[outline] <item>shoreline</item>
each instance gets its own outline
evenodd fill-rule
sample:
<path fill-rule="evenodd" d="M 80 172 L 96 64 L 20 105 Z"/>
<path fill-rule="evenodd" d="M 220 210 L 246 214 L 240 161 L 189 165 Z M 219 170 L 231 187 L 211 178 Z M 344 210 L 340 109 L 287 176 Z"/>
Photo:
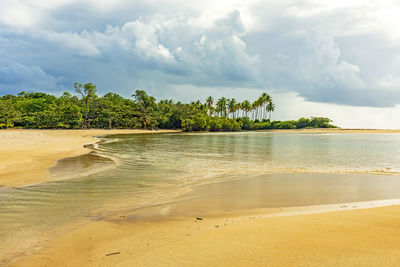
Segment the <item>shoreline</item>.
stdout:
<path fill-rule="evenodd" d="M 67 158 L 75 157 L 87 154 L 91 152 L 86 146 L 93 146 L 100 140 L 96 140 L 96 136 L 102 136 L 123 134 L 164 133 L 178 133 L 182 130 L 165 130 L 121 129 L 99 129 L 75 130 L 69 129 L 65 130 L 51 129 L 0 129 L 0 187 L 15 187 L 26 186 L 49 181 L 55 181 L 54 177 L 49 173 L 49 169 L 54 166 L 60 160 Z M 314 129 L 303 129 L 259 130 L 253 132 L 290 133 L 384 133 L 400 133 L 400 130 L 382 129 L 352 129 L 330 128 L 316 128 Z M 382 174 L 373 172 L 372 174 Z"/>
<path fill-rule="evenodd" d="M 147 133 L 151 134 L 160 133 L 170 133 L 181 132 L 176 130 L 159 130 L 155 131 L 149 130 L 139 130 L 135 129 L 131 130 L 120 129 L 108 130 L 97 129 L 83 130 L 54 130 L 32 129 L 2 129 L 0 132 L 0 187 L 18 187 L 55 180 L 53 179 L 48 170 L 56 164 L 58 160 L 87 154 L 91 152 L 87 147 L 93 145 L 97 142 L 96 136 L 101 136 L 119 134 L 140 134 Z"/>
<path fill-rule="evenodd" d="M 291 133 L 289 132 L 298 133 L 390 133 L 400 133 L 400 129 L 362 129 L 340 128 L 314 128 L 306 129 L 308 128 L 304 128 L 302 129 L 281 129 L 259 130 L 254 130 L 257 132 L 284 132 Z"/>

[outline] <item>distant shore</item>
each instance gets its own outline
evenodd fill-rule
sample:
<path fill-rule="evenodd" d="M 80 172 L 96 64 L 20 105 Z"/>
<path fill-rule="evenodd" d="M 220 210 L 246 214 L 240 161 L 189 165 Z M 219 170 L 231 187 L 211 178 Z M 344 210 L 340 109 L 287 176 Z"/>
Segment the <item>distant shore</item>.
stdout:
<path fill-rule="evenodd" d="M 282 129 L 262 130 L 258 130 L 265 132 L 265 131 L 270 132 L 293 132 L 312 133 L 400 133 L 400 129 L 365 129 L 335 128 L 314 128 L 307 129 L 309 128 L 306 128 L 302 129 Z"/>
<path fill-rule="evenodd" d="M 48 170 L 51 167 L 60 159 L 82 155 L 91 152 L 85 146 L 97 142 L 94 137 L 98 136 L 118 134 L 131 134 L 179 132 L 175 130 L 159 130 L 155 131 L 136 129 L 132 130 L 126 129 L 121 129 L 105 130 L 101 129 L 83 130 L 44 130 L 12 129 L 6 130 L 0 130 L 0 186 L 11 187 L 15 187 L 44 182 L 50 181 L 50 176 Z"/>

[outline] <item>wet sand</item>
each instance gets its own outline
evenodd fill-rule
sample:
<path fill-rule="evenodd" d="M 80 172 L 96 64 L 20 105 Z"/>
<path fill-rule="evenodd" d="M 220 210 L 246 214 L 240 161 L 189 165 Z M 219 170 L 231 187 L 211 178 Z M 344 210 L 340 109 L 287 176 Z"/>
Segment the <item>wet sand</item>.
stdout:
<path fill-rule="evenodd" d="M 202 217 L 200 221 L 194 217 L 157 220 L 130 221 L 123 215 L 107 220 L 94 222 L 63 235 L 51 241 L 42 249 L 32 255 L 21 258 L 10 266 L 300 266 L 397 266 L 400 261 L 400 206 L 393 206 L 358 210 L 338 211 L 322 213 L 285 216 L 265 216 L 265 211 L 243 216 L 218 216 Z"/>
<path fill-rule="evenodd" d="M 126 212 L 121 212 L 111 217 L 88 223 L 82 227 L 63 233 L 51 240 L 43 248 L 31 255 L 18 258 L 12 266 L 208 266 L 286 266 L 290 265 L 325 266 L 350 265 L 375 266 L 379 265 L 394 266 L 400 261 L 400 202 L 398 189 L 400 184 L 399 176 L 360 175 L 308 174 L 279 174 L 206 184 L 199 186 L 176 201 Z"/>
<path fill-rule="evenodd" d="M 6 130 L 0 130 L 0 186 L 13 187 L 23 186 L 31 184 L 49 181 L 52 179 L 48 169 L 56 164 L 57 160 L 64 158 L 86 154 L 91 152 L 83 146 L 96 142 L 95 136 L 118 134 L 152 133 L 171 132 L 177 132 L 172 130 L 160 130 L 156 131 L 142 130 L 101 130 L 97 129 L 93 130 L 30 130 L 8 129 Z"/>

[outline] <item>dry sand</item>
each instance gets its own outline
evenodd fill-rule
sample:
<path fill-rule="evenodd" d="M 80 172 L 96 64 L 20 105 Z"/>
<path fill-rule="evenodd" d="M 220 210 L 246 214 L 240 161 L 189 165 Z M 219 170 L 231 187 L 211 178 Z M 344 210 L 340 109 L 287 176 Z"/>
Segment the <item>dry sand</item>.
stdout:
<path fill-rule="evenodd" d="M 172 130 L 160 130 L 156 131 L 142 130 L 40 130 L 30 130 L 9 129 L 5 130 L 0 130 L 0 186 L 14 187 L 49 181 L 50 177 L 48 169 L 54 165 L 58 159 L 85 154 L 91 152 L 83 146 L 96 142 L 95 136 L 114 134 L 156 133 L 167 132 L 177 132 Z"/>
<path fill-rule="evenodd" d="M 17 266 L 397 266 L 400 262 L 400 206 L 376 208 L 279 217 L 241 216 L 204 217 L 202 221 L 195 218 L 181 218 L 134 222 L 130 221 L 128 216 L 120 216 L 104 221 L 94 222 L 63 235 L 51 241 L 42 249 L 35 254 L 23 257 L 12 265 Z"/>

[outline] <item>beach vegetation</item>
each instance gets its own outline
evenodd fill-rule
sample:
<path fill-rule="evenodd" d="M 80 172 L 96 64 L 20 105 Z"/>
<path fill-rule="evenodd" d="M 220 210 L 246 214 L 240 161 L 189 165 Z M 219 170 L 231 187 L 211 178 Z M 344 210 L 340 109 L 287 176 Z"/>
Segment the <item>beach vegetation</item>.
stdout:
<path fill-rule="evenodd" d="M 65 91 L 60 97 L 40 92 L 21 92 L 16 95 L 5 95 L 0 98 L 0 128 L 16 127 L 23 128 L 55 128 L 68 129 L 109 128 L 132 129 L 136 128 L 153 129 L 181 129 L 185 131 L 229 131 L 252 130 L 289 129 L 316 128 L 333 128 L 331 119 L 320 117 L 302 118 L 296 121 L 271 121 L 271 115 L 276 107 L 271 96 L 265 92 L 253 102 L 246 100 L 239 102 L 234 98 L 222 97 L 216 100 L 211 96 L 207 97 L 204 102 L 196 101 L 189 103 L 175 102 L 169 99 L 157 101 L 154 97 L 149 95 L 143 90 L 136 90 L 129 99 L 115 93 L 109 92 L 102 96 L 97 96 L 97 87 L 91 83 L 73 83 L 75 95 Z"/>

